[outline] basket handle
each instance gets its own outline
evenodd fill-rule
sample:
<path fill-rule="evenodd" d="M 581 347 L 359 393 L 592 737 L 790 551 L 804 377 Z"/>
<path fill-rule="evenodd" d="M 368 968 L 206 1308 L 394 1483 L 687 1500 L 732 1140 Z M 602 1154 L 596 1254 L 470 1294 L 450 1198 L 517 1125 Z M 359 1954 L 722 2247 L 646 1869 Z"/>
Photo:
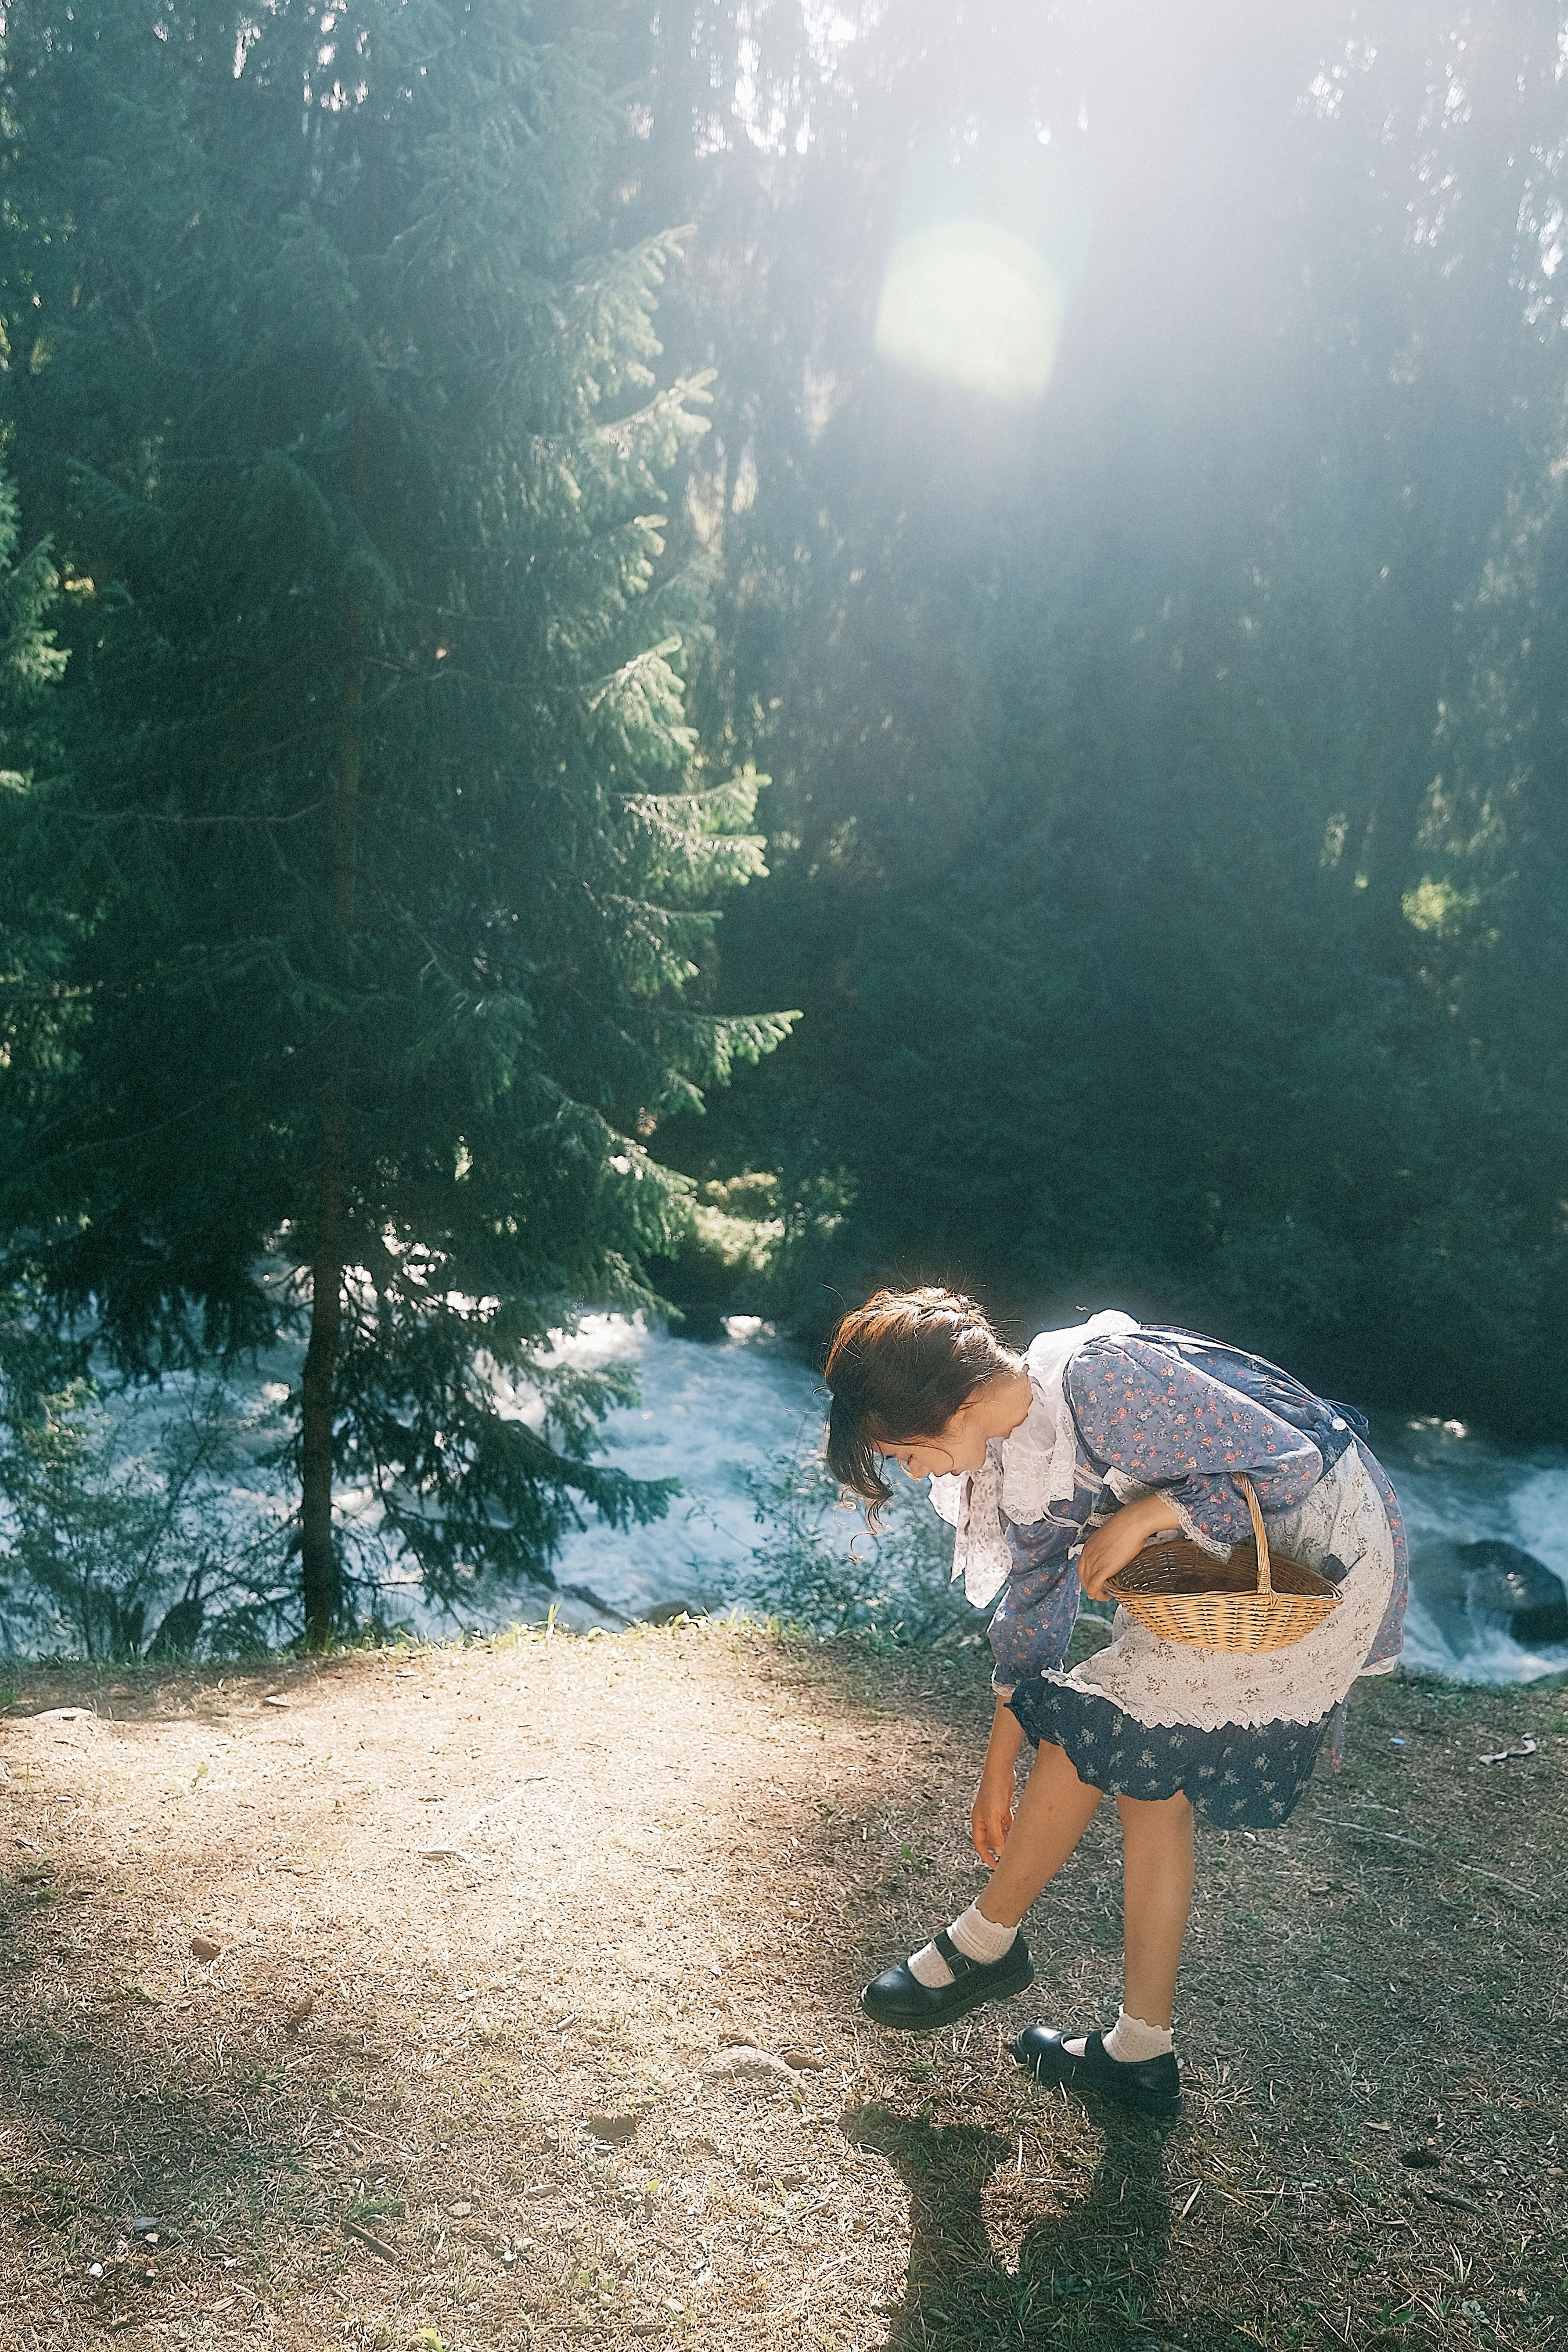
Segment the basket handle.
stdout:
<path fill-rule="evenodd" d="M 1237 1480 L 1247 1501 L 1254 1532 L 1258 1560 L 1258 1590 L 1260 1596 L 1269 1596 L 1272 1592 L 1268 1543 L 1260 1507 L 1252 1483 L 1244 1474 L 1237 1474 Z"/>

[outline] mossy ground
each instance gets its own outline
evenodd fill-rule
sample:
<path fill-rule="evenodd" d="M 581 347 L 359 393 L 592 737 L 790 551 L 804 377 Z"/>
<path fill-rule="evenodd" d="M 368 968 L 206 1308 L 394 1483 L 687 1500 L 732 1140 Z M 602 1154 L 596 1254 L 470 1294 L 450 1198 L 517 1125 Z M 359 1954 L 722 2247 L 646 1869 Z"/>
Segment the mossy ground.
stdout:
<path fill-rule="evenodd" d="M 1568 1713 L 1561 1689 L 1465 1690 L 1404 1676 L 1360 1687 L 1344 1774 L 1321 1773 L 1288 1827 L 1255 1837 L 1205 1832 L 1179 2024 L 1189 2112 L 1166 2128 L 1029 2086 L 1005 2045 L 1028 2018 L 1105 2022 L 1119 1993 L 1119 1836 L 1110 1806 L 1030 1919 L 1037 1986 L 939 2039 L 895 2039 L 859 2016 L 857 1986 L 977 1891 L 966 1816 L 990 1706 L 977 1654 L 888 1656 L 713 1622 L 592 1640 L 536 1633 L 456 1649 L 368 1652 L 264 1674 L 63 1668 L 18 1675 L 0 1730 L 5 1811 L 0 2013 L 0 2345 L 443 2346 L 460 2352 L 585 2342 L 985 2352 L 1012 2344 L 1102 2352 L 1488 2345 L 1542 2352 L 1568 2341 L 1563 1840 Z M 705 2082 L 714 2053 L 740 2041 L 785 2055 L 795 2071 L 774 2089 Z"/>

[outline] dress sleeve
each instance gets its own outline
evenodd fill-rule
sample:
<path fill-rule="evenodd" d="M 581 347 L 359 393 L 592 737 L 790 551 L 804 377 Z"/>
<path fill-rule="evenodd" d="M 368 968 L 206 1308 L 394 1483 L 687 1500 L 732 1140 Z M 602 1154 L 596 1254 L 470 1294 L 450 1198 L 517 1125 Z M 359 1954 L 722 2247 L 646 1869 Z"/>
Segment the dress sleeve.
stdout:
<path fill-rule="evenodd" d="M 1065 1390 L 1090 1459 L 1167 1496 L 1186 1535 L 1213 1555 L 1223 1558 L 1251 1535 L 1250 1517 L 1235 1474 L 1246 1472 L 1266 1513 L 1279 1513 L 1301 1502 L 1324 1471 L 1320 1451 L 1302 1432 L 1258 1403 L 1148 1339 L 1091 1340 L 1068 1365 Z"/>
<path fill-rule="evenodd" d="M 1049 1521 L 1026 1528 L 1011 1527 L 1006 1537 L 1013 1566 L 990 1626 L 989 1638 L 994 1662 L 993 1687 L 999 1696 L 1007 1697 L 1019 1682 L 1062 1666 L 1079 1612 L 1082 1591 L 1075 1564 L 1076 1549 L 1083 1530 Z"/>

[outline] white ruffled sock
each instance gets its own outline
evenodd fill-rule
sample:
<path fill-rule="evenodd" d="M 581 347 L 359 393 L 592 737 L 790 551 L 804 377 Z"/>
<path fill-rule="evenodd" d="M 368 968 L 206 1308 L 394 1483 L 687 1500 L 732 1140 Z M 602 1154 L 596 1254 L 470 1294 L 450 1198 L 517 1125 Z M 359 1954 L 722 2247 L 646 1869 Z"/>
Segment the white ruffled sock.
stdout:
<path fill-rule="evenodd" d="M 1173 2029 L 1154 2027 L 1121 2010 L 1114 2027 L 1103 2037 L 1102 2045 L 1106 2054 L 1118 2063 L 1141 2063 L 1170 2053 L 1173 2047 Z M 1088 2038 L 1079 2036 L 1068 2040 L 1062 2045 L 1070 2056 L 1082 2057 Z"/>
<path fill-rule="evenodd" d="M 946 1930 L 953 1945 L 970 1958 L 987 1965 L 996 1963 L 1011 1947 L 1018 1932 L 1016 1925 L 1010 1927 L 990 1921 L 973 1905 Z M 939 1989 L 953 1982 L 952 1971 L 933 1943 L 929 1943 L 911 1955 L 907 1964 L 916 1979 L 931 1989 Z"/>

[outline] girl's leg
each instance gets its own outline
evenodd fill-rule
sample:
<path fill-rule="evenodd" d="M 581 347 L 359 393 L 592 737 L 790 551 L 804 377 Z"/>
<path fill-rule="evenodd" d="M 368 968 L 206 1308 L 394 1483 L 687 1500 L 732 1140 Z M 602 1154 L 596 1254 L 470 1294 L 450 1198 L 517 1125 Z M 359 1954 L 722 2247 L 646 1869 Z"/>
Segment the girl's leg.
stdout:
<path fill-rule="evenodd" d="M 1174 1989 L 1194 1884 L 1193 1814 L 1184 1794 L 1163 1801 L 1117 1798 L 1124 1832 L 1124 1927 L 1125 1968 L 1123 2011 L 1109 2032 L 1091 2041 L 1086 2034 L 1064 2039 L 1055 2030 L 1037 2025 L 1026 2030 L 1014 2045 L 1014 2055 L 1041 2082 L 1067 2083 L 1098 2089 L 1123 2104 L 1154 2114 L 1175 2116 L 1183 2106 L 1171 2031 Z"/>
<path fill-rule="evenodd" d="M 1041 1890 L 1073 1852 L 1100 1800 L 1101 1791 L 1082 1782 L 1062 1748 L 1042 1743 L 1019 1800 L 1000 1860 L 976 1906 L 984 1917 L 1000 1926 L 1016 1927 Z M 1147 1805 L 1141 1810 L 1153 1811 L 1161 1809 Z"/>
<path fill-rule="evenodd" d="M 1026 1910 L 1075 1848 L 1102 1794 L 1083 1783 L 1060 1747 L 1041 1745 L 1003 1842 L 1001 1857 L 983 1895 L 946 1930 L 952 1948 L 967 1960 L 995 1972 L 1017 1944 L 1016 1930 Z M 930 2021 L 930 1999 L 953 1984 L 954 1973 L 934 1938 L 866 1989 L 861 2002 L 879 2022 L 917 2027 Z M 1024 1975 L 1001 1990 L 1018 1990 L 1030 1979 L 1026 1950 L 1020 1944 L 1010 1966 L 1015 1975 L 1021 1957 Z M 957 2013 L 987 1995 L 972 1990 Z"/>
<path fill-rule="evenodd" d="M 1125 2011 L 1153 2028 L 1171 2028 L 1174 1990 L 1194 1882 L 1194 1817 L 1189 1799 L 1180 1793 L 1165 1801 L 1141 1801 L 1120 1795 L 1117 1800 L 1124 1836 L 1124 1882 Z"/>

